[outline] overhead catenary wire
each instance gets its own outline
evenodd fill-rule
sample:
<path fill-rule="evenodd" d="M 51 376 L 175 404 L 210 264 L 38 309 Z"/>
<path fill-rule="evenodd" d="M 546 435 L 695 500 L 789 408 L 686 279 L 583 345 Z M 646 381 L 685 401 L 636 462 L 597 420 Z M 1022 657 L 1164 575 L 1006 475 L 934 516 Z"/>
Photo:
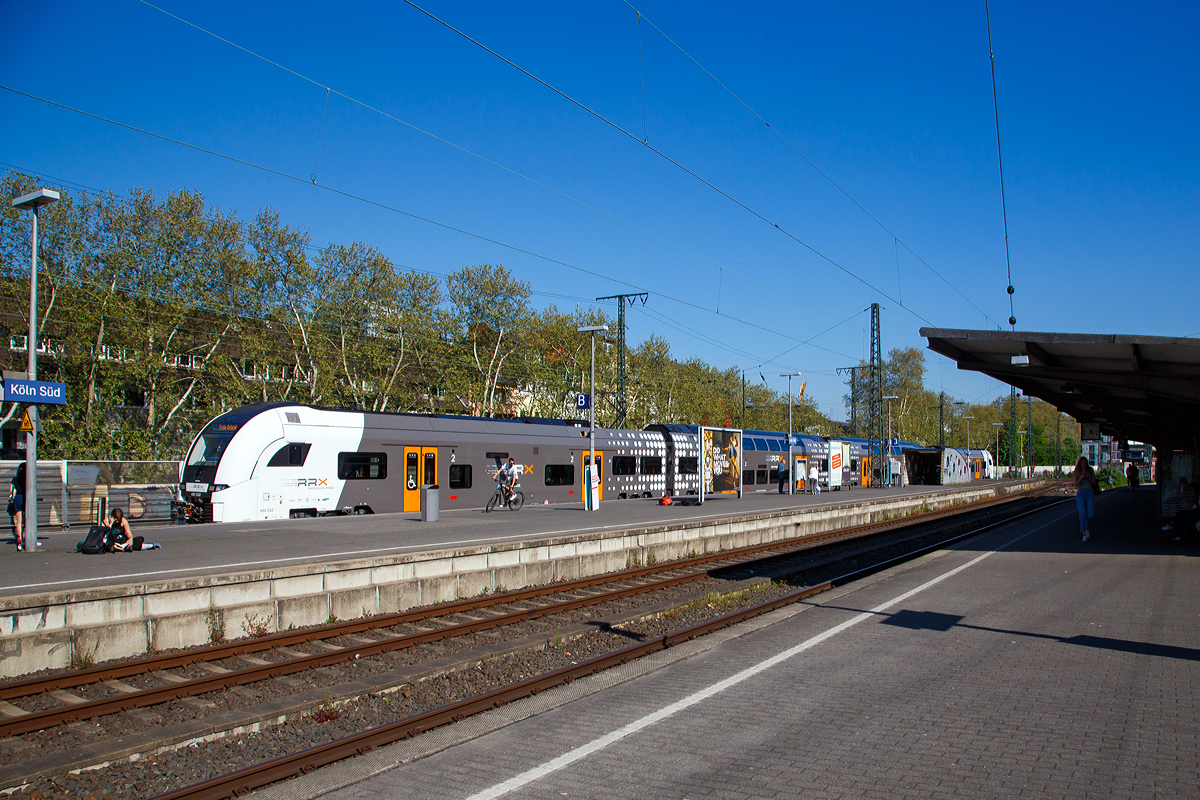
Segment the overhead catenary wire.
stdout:
<path fill-rule="evenodd" d="M 902 246 L 944 283 L 984 316 L 985 320 L 990 319 L 989 315 L 908 245 L 899 239 L 897 235 L 806 155 L 785 136 L 693 56 L 627 0 L 623 1 L 637 13 L 639 20 L 643 19 L 661 36 L 711 79 L 741 106 L 761 123 L 868 217 L 881 229 L 895 240 L 897 246 Z"/>
<path fill-rule="evenodd" d="M 1000 129 L 998 110 L 998 98 L 995 75 L 994 52 L 990 22 L 990 8 L 988 0 L 985 0 L 985 14 L 987 22 L 989 49 L 989 62 L 991 70 L 999 173 L 1002 204 L 1002 212 L 1005 250 L 1008 282 L 1007 289 L 1010 307 L 1009 323 L 1014 331 L 1016 322 L 1013 297 L 1014 291 L 1012 275 L 1007 223 L 1006 200 L 1003 170 Z"/>
<path fill-rule="evenodd" d="M 642 15 L 635 10 L 637 16 L 638 51 L 639 55 L 639 69 L 641 81 L 642 112 L 644 133 L 643 143 L 648 143 L 648 130 L 646 110 L 645 73 L 641 31 Z"/>
<path fill-rule="evenodd" d="M 1 89 L 75 113 L 236 163 L 256 169 L 306 185 L 311 185 L 347 198 L 356 200 L 477 239 L 587 274 L 637 289 L 699 311 L 714 313 L 727 319 L 795 341 L 802 341 L 798 338 L 728 314 L 721 314 L 698 304 L 620 280 L 547 256 L 396 208 L 389 205 L 320 183 L 311 183 L 297 176 L 228 155 L 97 115 L 5 86 L 0 84 Z"/>
<path fill-rule="evenodd" d="M 896 299 L 823 252 L 817 249 L 766 216 L 659 149 L 640 140 L 622 126 L 512 61 L 486 45 L 410 0 L 403 0 L 406 4 L 528 77 L 616 131 L 645 147 L 658 156 L 744 210 L 811 253 L 877 294 L 897 304 L 912 316 L 929 325 L 934 324 L 917 312 L 899 303 Z"/>
<path fill-rule="evenodd" d="M 324 91 L 324 105 L 320 131 L 316 158 L 312 175 L 312 182 L 316 183 L 324 131 L 328 108 L 330 94 L 330 90 L 327 86 Z"/>
<path fill-rule="evenodd" d="M 35 170 L 0 160 L 0 166 L 20 172 L 42 176 L 60 185 L 72 187 L 99 195 L 107 194 L 128 201 L 127 196 L 109 189 L 101 189 L 53 175 L 40 170 Z M 532 295 L 581 303 L 594 304 L 594 298 L 577 296 L 539 290 L 531 287 L 530 291 Z M 444 279 L 448 277 L 447 273 L 410 266 L 393 260 L 393 266 L 400 270 Z M 299 245 L 307 250 L 318 253 L 326 248 L 309 241 Z"/>
<path fill-rule="evenodd" d="M 827 315 L 837 317 L 826 309 L 789 294 L 775 286 L 725 266 L 709 258 L 534 178 L 416 125 L 348 94 L 325 86 L 319 81 L 245 47 L 218 34 L 144 0 L 137 0 L 142 4 L 198 31 L 326 91 L 449 147 L 567 200 L 690 256 L 729 271 L 741 278 L 761 287 Z M 645 107 L 643 74 L 643 113 Z"/>

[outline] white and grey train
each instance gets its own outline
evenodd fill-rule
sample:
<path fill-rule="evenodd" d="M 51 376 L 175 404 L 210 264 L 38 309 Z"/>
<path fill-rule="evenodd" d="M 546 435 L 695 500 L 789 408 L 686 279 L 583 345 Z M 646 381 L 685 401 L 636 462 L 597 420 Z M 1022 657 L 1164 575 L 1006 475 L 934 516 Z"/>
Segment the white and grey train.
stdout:
<path fill-rule="evenodd" d="M 446 509 L 483 507 L 494 490 L 496 470 L 511 457 L 523 468 L 518 483 L 528 503 L 582 502 L 582 467 L 589 462 L 587 429 L 581 422 L 528 418 L 516 420 L 405 413 L 382 413 L 324 409 L 283 402 L 244 406 L 213 419 L 195 439 L 180 469 L 181 494 L 202 507 L 204 519 L 220 522 L 293 518 L 339 513 L 352 514 L 420 511 L 422 485 L 438 485 L 440 506 Z M 603 498 L 695 494 L 699 486 L 697 429 L 679 425 L 660 425 L 641 431 L 596 428 L 596 448 Z"/>
<path fill-rule="evenodd" d="M 522 469 L 517 483 L 529 504 L 583 502 L 583 466 L 589 463 L 588 428 L 582 421 L 534 418 L 504 419 L 409 413 L 386 413 L 323 409 L 287 402 L 243 406 L 213 419 L 196 438 L 180 468 L 180 494 L 200 506 L 205 521 L 228 522 L 352 514 L 421 511 L 423 485 L 438 485 L 440 506 L 446 509 L 482 508 L 495 489 L 494 474 L 511 456 Z M 699 488 L 699 428 L 690 425 L 666 424 L 635 430 L 596 428 L 596 443 L 601 499 L 695 495 Z M 785 433 L 745 430 L 742 437 L 741 474 L 743 492 L 776 491 L 779 463 L 792 454 L 796 488 L 803 489 L 809 466 L 817 464 L 824 487 L 847 489 L 867 482 L 869 457 L 865 440 L 792 435 L 790 448 Z"/>

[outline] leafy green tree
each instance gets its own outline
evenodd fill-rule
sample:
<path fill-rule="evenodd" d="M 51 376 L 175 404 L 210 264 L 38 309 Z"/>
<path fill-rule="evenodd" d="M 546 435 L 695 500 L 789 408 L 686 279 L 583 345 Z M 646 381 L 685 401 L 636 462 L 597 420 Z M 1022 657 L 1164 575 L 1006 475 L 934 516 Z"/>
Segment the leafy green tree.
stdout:
<path fill-rule="evenodd" d="M 502 379 L 508 363 L 528 336 L 531 322 L 531 313 L 528 302 L 531 292 L 528 282 L 517 280 L 503 265 L 489 265 L 465 266 L 447 277 L 447 295 L 452 306 L 452 317 L 458 339 L 467 345 L 469 361 L 465 367 L 454 370 L 450 380 L 464 399 L 464 405 L 474 413 L 489 416 L 495 415 L 498 402 L 508 406 L 508 398 L 503 396 Z"/>

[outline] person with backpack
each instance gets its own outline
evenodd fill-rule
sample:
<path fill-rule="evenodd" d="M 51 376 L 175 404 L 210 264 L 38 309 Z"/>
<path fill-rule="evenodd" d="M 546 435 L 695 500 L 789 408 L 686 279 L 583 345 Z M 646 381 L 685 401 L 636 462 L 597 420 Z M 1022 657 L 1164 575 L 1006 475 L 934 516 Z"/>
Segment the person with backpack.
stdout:
<path fill-rule="evenodd" d="M 110 538 L 111 552 L 128 552 L 155 549 L 161 549 L 159 544 L 145 542 L 143 537 L 133 535 L 128 523 L 121 508 L 113 508 L 106 522 L 110 525 L 111 534 Z"/>
<path fill-rule="evenodd" d="M 84 541 L 77 544 L 77 551 L 86 554 L 95 554 L 115 552 L 128 552 L 145 550 L 160 549 L 162 545 L 143 541 L 143 537 L 133 535 L 123 511 L 119 508 L 113 508 L 100 524 L 92 527 Z"/>

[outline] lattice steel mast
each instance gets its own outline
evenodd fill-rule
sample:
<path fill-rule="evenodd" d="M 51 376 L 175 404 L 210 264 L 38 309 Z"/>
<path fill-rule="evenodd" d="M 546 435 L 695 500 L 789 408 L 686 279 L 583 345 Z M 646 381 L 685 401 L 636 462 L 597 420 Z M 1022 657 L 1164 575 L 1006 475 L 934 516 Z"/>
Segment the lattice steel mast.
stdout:
<path fill-rule="evenodd" d="M 874 302 L 871 306 L 871 342 L 869 374 L 867 420 L 868 428 L 869 450 L 872 461 L 871 478 L 871 486 L 883 486 L 883 468 L 891 465 L 885 464 L 887 450 L 884 441 L 883 388 L 883 374 L 881 350 L 880 319 L 880 305 Z M 874 445 L 878 445 L 878 456 L 874 448 Z"/>
<path fill-rule="evenodd" d="M 612 425 L 613 429 L 624 426 L 628 408 L 626 388 L 627 374 L 626 351 L 626 301 L 631 306 L 639 298 L 644 306 L 648 299 L 648 293 L 635 293 L 633 294 L 621 294 L 596 298 L 598 300 L 616 299 L 618 306 L 618 318 L 617 322 L 618 334 L 617 387 L 615 402 L 616 417 Z"/>

